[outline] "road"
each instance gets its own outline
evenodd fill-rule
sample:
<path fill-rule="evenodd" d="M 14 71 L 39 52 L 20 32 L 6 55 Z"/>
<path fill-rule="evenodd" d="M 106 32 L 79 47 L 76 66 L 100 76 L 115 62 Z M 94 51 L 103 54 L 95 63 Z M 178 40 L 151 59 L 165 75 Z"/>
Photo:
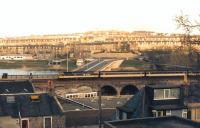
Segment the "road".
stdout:
<path fill-rule="evenodd" d="M 106 60 L 102 59 L 99 59 L 95 60 L 85 65 L 79 69 L 75 71 L 99 71 L 100 70 L 107 65 L 113 61 L 114 60 Z"/>

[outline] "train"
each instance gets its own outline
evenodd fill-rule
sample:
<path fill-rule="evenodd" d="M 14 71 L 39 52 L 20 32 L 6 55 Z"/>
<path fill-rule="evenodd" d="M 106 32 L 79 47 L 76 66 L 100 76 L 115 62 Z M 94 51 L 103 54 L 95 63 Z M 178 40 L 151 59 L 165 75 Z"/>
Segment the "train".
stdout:
<path fill-rule="evenodd" d="M 95 71 L 88 71 L 70 72 L 63 72 L 58 75 L 58 79 L 69 79 L 80 78 L 78 79 L 85 78 L 101 78 L 118 77 L 139 77 L 156 76 L 170 76 L 170 75 L 174 76 L 178 75 L 179 76 L 186 74 L 198 75 L 200 74 L 200 71 L 190 71 L 188 70 L 184 71 L 182 70 L 178 71 L 170 70 L 164 71 L 146 70 L 141 70 L 137 71 Z"/>

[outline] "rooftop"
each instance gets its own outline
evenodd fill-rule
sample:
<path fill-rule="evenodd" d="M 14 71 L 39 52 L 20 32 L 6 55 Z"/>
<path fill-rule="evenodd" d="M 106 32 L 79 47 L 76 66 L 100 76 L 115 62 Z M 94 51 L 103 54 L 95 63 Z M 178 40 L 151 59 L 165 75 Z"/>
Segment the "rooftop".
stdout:
<path fill-rule="evenodd" d="M 104 127 L 107 128 L 198 128 L 200 127 L 200 123 L 194 122 L 190 120 L 185 119 L 173 116 L 171 117 L 167 117 L 151 118 L 147 118 L 133 119 L 129 120 L 115 121 L 106 122 Z"/>
<path fill-rule="evenodd" d="M 0 116 L 4 116 L 19 117 L 19 111 L 21 116 L 22 117 L 26 117 L 45 116 L 58 115 L 62 114 L 62 109 L 59 104 L 56 98 L 56 97 L 50 95 L 46 93 L 23 93 L 19 94 L 19 93 L 17 94 L 1 94 L 0 97 Z"/>
<path fill-rule="evenodd" d="M 68 99 L 63 99 L 59 98 L 59 102 L 60 102 L 62 106 L 65 111 L 75 110 L 79 110 L 92 109 L 92 108 L 94 109 L 98 109 L 99 105 L 98 107 L 98 98 L 84 98 L 76 99 L 72 99 L 72 101 L 66 100 Z M 120 106 L 124 104 L 128 101 L 129 97 L 122 97 L 118 98 L 110 97 L 102 97 L 102 108 L 117 108 L 115 107 Z M 72 102 L 73 101 L 75 102 Z M 78 104 L 79 103 L 81 104 Z"/>
<path fill-rule="evenodd" d="M 31 83 L 32 82 L 26 81 L 0 81 L 0 94 L 5 94 L 20 93 L 33 93 L 34 91 L 33 87 Z"/>

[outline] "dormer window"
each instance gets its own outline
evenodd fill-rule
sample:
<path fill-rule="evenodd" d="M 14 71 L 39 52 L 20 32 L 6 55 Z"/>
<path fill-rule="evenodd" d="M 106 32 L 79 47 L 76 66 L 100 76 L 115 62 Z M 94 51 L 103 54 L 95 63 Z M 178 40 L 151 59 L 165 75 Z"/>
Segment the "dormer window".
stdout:
<path fill-rule="evenodd" d="M 32 102 L 39 102 L 40 100 L 40 99 L 39 95 L 32 95 L 30 98 Z"/>
<path fill-rule="evenodd" d="M 15 97 L 13 96 L 7 96 L 6 99 L 7 103 L 15 103 Z"/>
<path fill-rule="evenodd" d="M 168 89 L 154 89 L 154 100 L 159 100 L 174 99 L 179 99 L 180 95 L 180 88 L 172 88 Z"/>

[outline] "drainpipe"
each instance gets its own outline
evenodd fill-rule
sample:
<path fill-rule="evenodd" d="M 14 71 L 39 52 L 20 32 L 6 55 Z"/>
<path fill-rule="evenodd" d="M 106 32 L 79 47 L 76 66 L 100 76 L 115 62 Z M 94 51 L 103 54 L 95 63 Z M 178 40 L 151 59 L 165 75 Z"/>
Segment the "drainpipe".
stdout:
<path fill-rule="evenodd" d="M 19 103 L 17 103 L 18 109 L 19 122 L 19 124 L 20 128 L 22 128 L 21 119 L 21 114 L 19 106 L 20 106 Z"/>
<path fill-rule="evenodd" d="M 184 85 L 188 85 L 188 71 L 186 71 L 184 75 Z"/>
<path fill-rule="evenodd" d="M 188 71 L 186 71 L 184 75 L 184 87 L 183 85 L 184 93 L 184 98 L 186 95 L 186 97 L 189 95 L 188 92 L 189 94 L 188 90 L 189 86 L 188 88 L 189 83 L 188 78 Z"/>
<path fill-rule="evenodd" d="M 98 100 L 99 114 L 99 128 L 102 128 L 102 111 L 101 102 L 102 104 L 101 95 L 101 85 L 99 85 L 98 88 Z M 100 77 L 101 74 L 99 70 L 99 74 L 98 77 L 100 80 L 101 75 Z"/>

